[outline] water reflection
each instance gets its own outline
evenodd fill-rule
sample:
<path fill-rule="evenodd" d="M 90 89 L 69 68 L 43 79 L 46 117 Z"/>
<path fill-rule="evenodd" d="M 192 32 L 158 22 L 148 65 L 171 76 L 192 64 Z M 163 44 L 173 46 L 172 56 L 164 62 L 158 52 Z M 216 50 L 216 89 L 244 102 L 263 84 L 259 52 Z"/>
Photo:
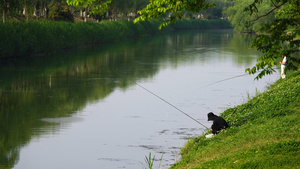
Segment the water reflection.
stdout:
<path fill-rule="evenodd" d="M 41 137 L 50 133 L 55 133 L 61 128 L 66 128 L 73 123 L 80 122 L 83 118 L 77 118 L 72 115 L 83 110 L 87 105 L 98 102 L 111 95 L 116 89 L 127 90 L 137 82 L 155 77 L 159 71 L 164 69 L 169 66 L 175 68 L 180 65 L 184 65 L 188 66 L 196 61 L 203 63 L 215 62 L 216 58 L 210 57 L 212 52 L 218 56 L 219 62 L 233 56 L 236 65 L 245 65 L 249 66 L 255 59 L 255 52 L 247 50 L 251 36 L 233 34 L 232 31 L 224 30 L 219 31 L 208 31 L 180 32 L 165 34 L 159 36 L 145 37 L 138 39 L 131 39 L 109 45 L 104 45 L 89 47 L 84 47 L 52 55 L 40 56 L 39 59 L 14 59 L 1 61 L 0 68 L 0 168 L 13 168 L 18 162 L 20 158 L 20 150 L 29 143 L 32 139 Z M 179 135 L 183 134 L 181 130 L 176 131 L 162 130 L 161 133 L 172 133 L 175 135 Z M 136 146 L 143 146 L 151 149 L 151 145 L 133 145 Z M 138 114 L 129 117 L 132 118 L 139 118 Z M 116 160 L 108 158 L 98 158 L 104 160 Z"/>

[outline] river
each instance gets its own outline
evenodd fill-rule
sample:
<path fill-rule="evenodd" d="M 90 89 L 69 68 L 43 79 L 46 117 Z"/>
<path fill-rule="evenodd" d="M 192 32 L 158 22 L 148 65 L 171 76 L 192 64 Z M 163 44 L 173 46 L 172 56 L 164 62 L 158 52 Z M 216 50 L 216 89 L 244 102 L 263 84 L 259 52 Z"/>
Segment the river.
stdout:
<path fill-rule="evenodd" d="M 155 156 L 154 168 L 158 168 L 162 156 L 161 168 L 167 168 L 180 158 L 180 150 L 189 138 L 196 137 L 207 131 L 203 125 L 209 128 L 212 123 L 207 121 L 207 113 L 211 111 L 218 114 L 231 107 L 247 102 L 248 99 L 265 90 L 281 76 L 277 73 L 267 76 L 258 81 L 254 80 L 255 76 L 245 75 L 245 69 L 254 66 L 259 55 L 257 51 L 247 49 L 252 39 L 251 35 L 237 34 L 230 30 L 194 30 L 192 31 L 180 31 L 123 40 L 107 45 L 98 45 L 78 48 L 49 55 L 43 55 L 35 59 L 13 59 L 1 61 L 0 66 L 0 168 L 27 169 L 81 169 L 85 168 L 94 169 L 115 169 L 119 168 L 134 169 L 140 169 L 146 167 L 145 156 Z"/>

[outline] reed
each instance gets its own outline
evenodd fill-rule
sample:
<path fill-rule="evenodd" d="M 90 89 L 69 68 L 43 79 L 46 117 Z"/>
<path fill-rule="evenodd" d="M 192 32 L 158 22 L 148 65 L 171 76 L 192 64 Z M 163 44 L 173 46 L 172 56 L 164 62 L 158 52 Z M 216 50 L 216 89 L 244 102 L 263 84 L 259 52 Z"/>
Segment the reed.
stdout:
<path fill-rule="evenodd" d="M 150 151 L 148 158 L 146 155 L 145 158 L 145 164 L 144 168 L 147 169 L 153 169 L 155 158 L 155 156 L 151 156 L 151 152 Z M 160 161 L 158 168 L 159 169 L 160 169 L 161 164 L 163 159 L 163 153 L 162 155 L 159 161 Z"/>
<path fill-rule="evenodd" d="M 130 37 L 134 37 L 146 34 L 160 33 L 165 31 L 169 31 L 173 29 L 192 28 L 206 28 L 221 27 L 224 23 L 228 24 L 228 21 L 201 21 L 184 19 L 176 24 L 166 28 L 162 31 L 158 29 L 158 28 L 162 20 L 152 20 L 143 22 L 139 22 L 135 24 L 131 21 L 105 21 L 98 23 L 87 22 L 89 23 L 78 22 L 74 23 L 61 21 L 36 21 L 20 22 L 0 23 L 0 58 L 17 57 L 21 57 L 44 53 L 48 53 L 62 49 L 75 47 L 80 45 L 102 43 L 110 43 L 114 41 Z"/>

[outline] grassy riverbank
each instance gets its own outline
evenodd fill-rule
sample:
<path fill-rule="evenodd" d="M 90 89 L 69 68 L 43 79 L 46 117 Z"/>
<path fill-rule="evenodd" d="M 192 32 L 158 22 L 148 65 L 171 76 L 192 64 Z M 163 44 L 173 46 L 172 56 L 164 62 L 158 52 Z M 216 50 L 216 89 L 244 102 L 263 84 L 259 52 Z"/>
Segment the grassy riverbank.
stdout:
<path fill-rule="evenodd" d="M 246 103 L 227 110 L 221 114 L 229 123 L 231 128 L 222 132 L 211 139 L 206 139 L 204 135 L 193 139 L 189 140 L 181 151 L 182 159 L 171 167 L 172 169 L 203 168 L 243 168 L 247 169 L 252 168 L 300 168 L 300 78 L 300 70 L 290 75 L 284 80 L 280 79 L 274 84 L 270 86 L 268 90 L 263 93 L 258 94 Z"/>
<path fill-rule="evenodd" d="M 105 21 L 98 23 L 90 22 L 86 23 L 80 22 L 73 23 L 69 22 L 47 21 L 11 22 L 13 23 L 0 23 L 0 58 L 17 57 L 22 57 L 37 54 L 51 53 L 51 52 L 63 49 L 70 48 L 86 44 L 107 43 L 126 38 L 162 32 L 157 28 L 161 22 L 160 20 L 150 20 L 152 21 L 139 22 L 135 24 L 131 21 Z M 176 24 L 164 29 L 164 31 L 169 31 L 169 30 L 186 28 L 191 29 L 227 28 L 231 28 L 229 21 L 225 20 L 190 20 L 184 19 Z"/>

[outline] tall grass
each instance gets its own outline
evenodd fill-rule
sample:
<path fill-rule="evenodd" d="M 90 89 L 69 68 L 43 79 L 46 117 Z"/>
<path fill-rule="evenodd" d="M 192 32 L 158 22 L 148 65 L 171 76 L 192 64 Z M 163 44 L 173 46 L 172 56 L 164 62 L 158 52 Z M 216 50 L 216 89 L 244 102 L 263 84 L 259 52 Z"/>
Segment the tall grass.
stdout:
<path fill-rule="evenodd" d="M 79 45 L 94 43 L 108 43 L 115 40 L 131 37 L 161 32 L 158 27 L 161 22 L 160 20 L 151 20 L 149 21 L 134 23 L 130 21 L 105 21 L 98 23 L 85 23 L 79 22 L 73 23 L 69 22 L 47 21 L 34 21 L 22 22 L 0 23 L 0 58 L 13 57 L 20 57 L 42 53 L 47 53 L 66 48 L 75 47 Z M 190 28 L 203 28 L 222 27 L 224 23 L 228 24 L 230 22 L 211 21 L 183 20 L 172 26 L 165 28 L 164 31 L 173 29 Z"/>
<path fill-rule="evenodd" d="M 117 22 L 108 21 L 99 23 L 85 23 L 79 22 L 75 23 L 65 22 L 41 21 L 31 21 L 27 22 L 0 23 L 0 58 L 9 57 L 17 57 L 40 53 L 46 53 L 65 48 L 68 48 L 84 44 L 93 43 L 100 43 L 107 42 L 132 36 L 137 36 L 143 34 L 157 32 L 159 23 L 154 22 L 133 24 L 132 22 L 123 21 Z M 156 26 L 156 29 L 147 26 L 150 24 Z"/>

